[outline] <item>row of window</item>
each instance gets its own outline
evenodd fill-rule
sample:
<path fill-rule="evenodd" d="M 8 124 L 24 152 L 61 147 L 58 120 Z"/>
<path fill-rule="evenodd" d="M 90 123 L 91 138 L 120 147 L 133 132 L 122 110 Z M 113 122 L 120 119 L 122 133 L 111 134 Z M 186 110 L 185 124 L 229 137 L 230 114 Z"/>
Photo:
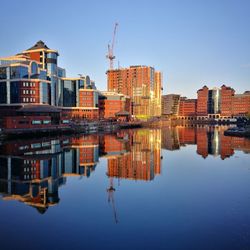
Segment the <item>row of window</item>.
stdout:
<path fill-rule="evenodd" d="M 83 95 L 92 95 L 92 92 L 83 92 Z"/>
<path fill-rule="evenodd" d="M 94 105 L 91 103 L 83 103 L 82 105 L 86 107 L 92 107 Z"/>
<path fill-rule="evenodd" d="M 44 121 L 40 120 L 32 120 L 32 124 L 35 125 L 45 124 L 49 124 L 52 122 L 49 120 L 42 120 Z"/>
<path fill-rule="evenodd" d="M 34 90 L 23 90 L 23 94 L 34 94 L 35 96 L 36 91 Z"/>
<path fill-rule="evenodd" d="M 24 179 L 32 179 L 36 178 L 36 175 L 24 175 Z"/>
<path fill-rule="evenodd" d="M 36 167 L 33 167 L 29 168 L 24 168 L 24 172 L 27 172 L 36 171 Z"/>
<path fill-rule="evenodd" d="M 23 82 L 23 87 L 35 87 L 36 84 L 33 82 Z"/>
<path fill-rule="evenodd" d="M 28 98 L 24 97 L 23 99 L 23 103 L 27 102 L 26 103 L 36 102 L 36 99 L 34 98 Z"/>
<path fill-rule="evenodd" d="M 92 100 L 94 98 L 90 97 L 83 97 L 82 100 Z"/>
<path fill-rule="evenodd" d="M 32 164 L 36 163 L 36 160 L 24 160 L 24 164 Z M 25 172 L 25 169 L 24 170 Z"/>

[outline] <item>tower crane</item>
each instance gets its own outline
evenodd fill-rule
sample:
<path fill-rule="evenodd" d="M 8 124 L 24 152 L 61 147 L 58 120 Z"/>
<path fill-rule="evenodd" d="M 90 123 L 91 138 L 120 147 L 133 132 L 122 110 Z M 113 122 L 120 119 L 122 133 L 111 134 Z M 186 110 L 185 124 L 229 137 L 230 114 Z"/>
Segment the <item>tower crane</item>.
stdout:
<path fill-rule="evenodd" d="M 113 35 L 112 42 L 111 46 L 109 43 L 108 46 L 108 54 L 106 56 L 107 60 L 108 58 L 110 62 L 110 69 L 113 69 L 113 60 L 115 59 L 114 52 L 114 46 L 116 33 L 117 29 L 118 23 L 115 23 L 115 25 Z"/>
<path fill-rule="evenodd" d="M 107 188 L 108 196 L 108 200 L 109 204 L 111 202 L 112 204 L 112 206 L 114 217 L 115 222 L 117 225 L 118 221 L 117 214 L 115 205 L 114 196 L 115 188 L 113 186 L 113 177 L 109 177 L 110 185 L 108 189 Z"/>

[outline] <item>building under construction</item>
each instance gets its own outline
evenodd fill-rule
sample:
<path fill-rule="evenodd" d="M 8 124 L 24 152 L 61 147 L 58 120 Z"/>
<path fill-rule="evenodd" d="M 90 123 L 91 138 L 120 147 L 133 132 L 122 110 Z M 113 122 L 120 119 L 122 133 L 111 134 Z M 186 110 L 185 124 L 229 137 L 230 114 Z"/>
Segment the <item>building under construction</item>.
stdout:
<path fill-rule="evenodd" d="M 111 69 L 107 71 L 107 85 L 108 91 L 111 91 L 124 94 L 131 97 L 132 105 L 132 113 L 135 117 L 140 118 L 148 118 L 161 115 L 161 103 L 162 81 L 162 76 L 161 72 L 155 71 L 154 67 L 146 66 L 130 66 L 129 68 Z"/>

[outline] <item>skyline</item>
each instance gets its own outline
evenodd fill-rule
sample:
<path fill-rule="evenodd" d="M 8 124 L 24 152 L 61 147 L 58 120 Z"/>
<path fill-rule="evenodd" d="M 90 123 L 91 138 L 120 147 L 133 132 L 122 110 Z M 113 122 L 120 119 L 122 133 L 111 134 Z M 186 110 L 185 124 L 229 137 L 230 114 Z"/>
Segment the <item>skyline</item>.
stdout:
<path fill-rule="evenodd" d="M 30 47 L 38 40 L 42 40 L 51 48 L 59 51 L 59 65 L 67 69 L 67 76 L 75 76 L 80 73 L 87 74 L 95 81 L 98 88 L 104 91 L 107 87 L 106 73 L 109 63 L 106 57 L 108 44 L 112 37 L 114 23 L 119 22 L 114 54 L 116 59 L 114 64 L 116 68 L 119 60 L 121 67 L 128 67 L 132 65 L 148 65 L 159 69 L 163 74 L 163 94 L 175 93 L 192 98 L 197 96 L 195 91 L 204 85 L 211 87 L 218 87 L 224 84 L 233 86 L 237 93 L 241 93 L 247 90 L 250 80 L 250 51 L 248 47 L 250 40 L 250 35 L 248 30 L 250 2 L 246 1 L 235 2 L 231 1 L 212 1 L 208 3 L 195 1 L 182 1 L 181 4 L 170 1 L 158 1 L 149 5 L 150 1 L 139 1 L 135 2 L 127 1 L 118 4 L 114 1 L 102 2 L 74 1 L 75 4 L 57 1 L 50 3 L 44 0 L 45 9 L 38 4 L 30 1 L 23 2 L 13 1 L 2 3 L 2 8 L 7 10 L 13 7 L 11 19 L 8 12 L 4 11 L 0 18 L 0 22 L 7 24 L 2 26 L 1 33 L 3 38 L 0 45 L 1 57 L 13 55 Z M 21 29 L 16 25 L 21 20 Z M 43 22 L 41 26 L 39 19 Z M 28 15 L 26 19 L 24 13 Z"/>

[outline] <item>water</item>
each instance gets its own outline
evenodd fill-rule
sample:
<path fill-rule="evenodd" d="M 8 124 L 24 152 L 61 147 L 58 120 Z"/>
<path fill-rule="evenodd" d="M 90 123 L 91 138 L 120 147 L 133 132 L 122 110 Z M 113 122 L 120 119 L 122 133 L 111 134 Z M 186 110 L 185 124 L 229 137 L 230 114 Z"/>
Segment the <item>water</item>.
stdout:
<path fill-rule="evenodd" d="M 250 139 L 223 136 L 224 127 L 200 127 L 194 128 L 176 127 L 174 128 L 129 130 L 110 135 L 97 135 L 18 140 L 3 143 L 0 147 L 0 243 L 1 249 L 152 249 L 250 249 L 250 167 L 249 163 Z"/>

